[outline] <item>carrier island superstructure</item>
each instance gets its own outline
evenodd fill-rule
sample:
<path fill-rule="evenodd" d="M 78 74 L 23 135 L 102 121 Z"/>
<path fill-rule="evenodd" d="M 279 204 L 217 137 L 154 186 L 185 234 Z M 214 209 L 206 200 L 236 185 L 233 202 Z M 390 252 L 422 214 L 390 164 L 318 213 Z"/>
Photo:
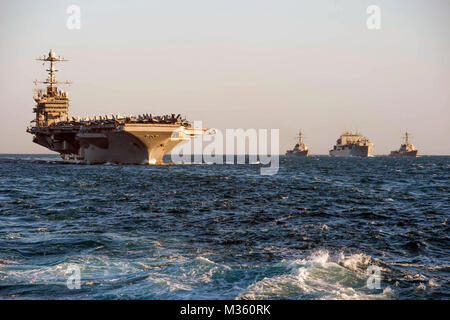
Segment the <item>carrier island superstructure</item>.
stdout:
<path fill-rule="evenodd" d="M 45 81 L 35 81 L 35 84 L 40 83 L 47 85 L 45 90 L 38 89 L 34 97 L 36 105 L 33 111 L 36 115 L 27 131 L 33 135 L 33 142 L 59 153 L 64 160 L 76 160 L 87 163 L 152 164 L 161 164 L 164 155 L 169 152 L 177 145 L 197 136 L 209 133 L 207 129 L 201 128 L 193 128 L 190 122 L 175 114 L 156 116 L 149 114 L 134 116 L 108 115 L 83 118 L 69 116 L 69 98 L 67 92 L 59 90 L 56 85 L 61 84 L 71 84 L 67 81 L 61 82 L 55 79 L 55 62 L 68 61 L 56 55 L 52 49 L 47 56 L 42 56 L 36 60 L 49 63 L 48 76 Z"/>

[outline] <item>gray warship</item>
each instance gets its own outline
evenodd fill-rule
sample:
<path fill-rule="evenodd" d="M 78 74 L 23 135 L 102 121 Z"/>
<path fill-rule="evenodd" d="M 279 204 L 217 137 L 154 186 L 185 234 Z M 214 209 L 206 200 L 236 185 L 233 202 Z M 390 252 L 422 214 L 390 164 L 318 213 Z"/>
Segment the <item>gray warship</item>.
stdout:
<path fill-rule="evenodd" d="M 405 134 L 404 139 L 405 137 L 405 143 L 401 145 L 400 149 L 398 150 L 391 151 L 390 156 L 399 157 L 415 157 L 418 155 L 418 151 L 415 147 L 415 146 L 410 143 L 409 138 L 409 134 L 406 130 Z"/>
<path fill-rule="evenodd" d="M 336 145 L 334 145 L 333 149 L 329 151 L 330 156 L 337 157 L 347 157 L 351 156 L 360 157 L 370 157 L 372 154 L 374 146 L 369 139 L 356 132 L 345 131 L 341 134 L 340 138 L 336 141 Z"/>
<path fill-rule="evenodd" d="M 160 116 L 145 114 L 135 116 L 107 115 L 84 118 L 68 116 L 69 98 L 67 93 L 57 88 L 57 84 L 70 84 L 69 81 L 58 82 L 55 77 L 55 63 L 69 60 L 56 56 L 52 49 L 47 56 L 42 56 L 36 60 L 49 63 L 48 78 L 44 81 L 35 81 L 35 83 L 47 84 L 46 89 L 37 89 L 34 98 L 36 105 L 33 112 L 37 115 L 26 130 L 33 135 L 33 142 L 59 153 L 64 160 L 75 160 L 89 164 L 100 163 L 137 164 L 162 164 L 164 155 L 171 151 L 175 146 L 200 135 L 208 134 L 208 129 L 200 128 L 193 128 L 190 122 L 178 115 L 173 114 Z"/>
<path fill-rule="evenodd" d="M 304 144 L 303 139 L 303 135 L 302 131 L 300 131 L 298 136 L 299 140 L 292 150 L 288 150 L 286 153 L 286 156 L 305 157 L 307 157 L 309 154 L 309 148 Z"/>

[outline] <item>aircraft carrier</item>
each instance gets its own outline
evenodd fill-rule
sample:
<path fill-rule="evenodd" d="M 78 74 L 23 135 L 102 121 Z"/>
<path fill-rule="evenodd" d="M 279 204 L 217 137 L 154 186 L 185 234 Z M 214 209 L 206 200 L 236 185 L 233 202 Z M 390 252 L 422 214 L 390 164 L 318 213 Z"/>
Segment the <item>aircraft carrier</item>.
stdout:
<path fill-rule="evenodd" d="M 410 143 L 409 138 L 409 134 L 406 130 L 405 134 L 404 139 L 405 137 L 405 143 L 401 145 L 400 149 L 398 150 L 391 151 L 390 156 L 399 157 L 415 157 L 418 155 L 418 151 L 413 144 Z"/>
<path fill-rule="evenodd" d="M 345 131 L 347 132 L 342 133 L 340 137 L 336 142 L 332 150 L 329 151 L 330 156 L 337 157 L 347 157 L 351 156 L 362 157 L 368 157 L 372 155 L 373 150 L 374 146 L 370 140 L 358 133 L 354 133 L 349 131 Z"/>
<path fill-rule="evenodd" d="M 67 93 L 57 88 L 56 84 L 71 84 L 67 81 L 60 82 L 55 79 L 55 62 L 69 61 L 56 55 L 52 49 L 47 56 L 42 56 L 36 60 L 49 63 L 48 78 L 44 81 L 35 81 L 35 84 L 40 83 L 47 85 L 45 90 L 39 88 L 34 96 L 36 105 L 33 111 L 36 115 L 27 131 L 33 135 L 33 142 L 59 153 L 64 160 L 75 160 L 89 164 L 100 163 L 137 164 L 161 164 L 164 156 L 179 144 L 201 135 L 209 134 L 208 129 L 200 128 L 193 128 L 190 122 L 178 115 L 173 114 L 160 116 L 146 114 L 135 116 L 107 115 L 84 118 L 68 116 L 69 98 Z"/>
<path fill-rule="evenodd" d="M 299 140 L 292 150 L 288 150 L 286 153 L 286 156 L 307 157 L 309 154 L 309 149 L 303 141 L 303 135 L 302 131 L 300 131 L 298 136 Z"/>

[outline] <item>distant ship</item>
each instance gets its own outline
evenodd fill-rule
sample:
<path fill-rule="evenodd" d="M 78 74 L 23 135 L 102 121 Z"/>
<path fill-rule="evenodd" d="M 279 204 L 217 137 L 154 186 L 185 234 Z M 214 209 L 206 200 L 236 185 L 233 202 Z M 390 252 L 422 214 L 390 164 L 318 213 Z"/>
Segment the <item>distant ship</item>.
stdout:
<path fill-rule="evenodd" d="M 373 150 L 374 146 L 370 140 L 360 134 L 346 131 L 347 132 L 342 133 L 340 137 L 336 142 L 336 144 L 333 149 L 329 151 L 330 156 L 337 157 L 346 157 L 351 156 L 364 157 L 368 157 L 372 155 Z"/>
<path fill-rule="evenodd" d="M 304 144 L 303 139 L 303 134 L 301 130 L 299 133 L 298 139 L 299 137 L 299 141 L 292 150 L 288 150 L 286 153 L 286 156 L 290 156 L 305 157 L 309 155 L 309 151 L 308 147 Z"/>
<path fill-rule="evenodd" d="M 390 156 L 401 157 L 416 157 L 418 153 L 418 151 L 409 141 L 409 134 L 406 130 L 405 134 L 404 139 L 405 137 L 405 143 L 401 145 L 400 149 L 398 150 L 391 151 Z"/>
<path fill-rule="evenodd" d="M 191 123 L 175 114 L 159 116 L 148 114 L 135 116 L 107 115 L 88 118 L 70 117 L 68 113 L 69 101 L 67 92 L 59 91 L 55 84 L 71 84 L 67 81 L 63 82 L 56 81 L 54 63 L 68 60 L 57 56 L 51 49 L 47 57 L 43 56 L 36 60 L 49 62 L 48 78 L 40 83 L 47 84 L 46 90 L 39 89 L 34 97 L 36 104 L 34 110 L 36 117 L 26 131 L 33 135 L 33 142 L 59 153 L 64 160 L 76 160 L 87 163 L 102 163 L 106 162 L 124 164 L 160 164 L 164 155 L 171 151 L 175 146 L 199 135 L 208 134 L 207 129 L 199 128 L 192 128 Z"/>

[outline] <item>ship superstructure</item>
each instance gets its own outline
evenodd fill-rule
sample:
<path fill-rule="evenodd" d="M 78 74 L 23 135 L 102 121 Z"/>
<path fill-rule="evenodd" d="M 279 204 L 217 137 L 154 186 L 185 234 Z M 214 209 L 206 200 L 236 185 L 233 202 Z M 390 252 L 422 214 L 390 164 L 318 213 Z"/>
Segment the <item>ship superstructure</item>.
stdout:
<path fill-rule="evenodd" d="M 360 157 L 368 157 L 372 155 L 373 150 L 374 146 L 370 140 L 366 137 L 362 136 L 360 133 L 348 131 L 345 131 L 336 142 L 332 150 L 329 151 L 330 156 L 339 157 L 357 156 Z"/>
<path fill-rule="evenodd" d="M 400 149 L 398 150 L 391 151 L 390 156 L 405 157 L 416 157 L 418 153 L 418 151 L 413 144 L 411 144 L 409 140 L 410 136 L 410 134 L 406 131 L 404 136 L 405 142 L 405 143 L 401 145 Z"/>
<path fill-rule="evenodd" d="M 58 56 L 51 49 L 48 55 L 37 59 L 49 63 L 48 78 L 44 81 L 35 83 L 47 84 L 46 90 L 39 89 L 34 97 L 37 106 L 32 110 L 37 114 L 27 131 L 33 135 L 33 142 L 59 153 L 64 160 L 77 160 L 88 163 L 101 163 L 105 162 L 127 164 L 161 164 L 163 156 L 170 151 L 177 145 L 200 135 L 207 134 L 207 129 L 201 128 L 193 128 L 190 122 L 178 115 L 173 114 L 160 116 L 146 114 L 135 116 L 108 115 L 83 118 L 69 116 L 69 98 L 67 93 L 58 89 L 56 84 L 71 84 L 67 81 L 60 82 L 55 79 L 55 62 L 68 61 Z"/>
<path fill-rule="evenodd" d="M 309 149 L 303 141 L 303 134 L 301 130 L 300 131 L 298 137 L 298 142 L 294 147 L 292 150 L 288 150 L 286 153 L 286 156 L 290 156 L 305 157 L 309 155 Z"/>

